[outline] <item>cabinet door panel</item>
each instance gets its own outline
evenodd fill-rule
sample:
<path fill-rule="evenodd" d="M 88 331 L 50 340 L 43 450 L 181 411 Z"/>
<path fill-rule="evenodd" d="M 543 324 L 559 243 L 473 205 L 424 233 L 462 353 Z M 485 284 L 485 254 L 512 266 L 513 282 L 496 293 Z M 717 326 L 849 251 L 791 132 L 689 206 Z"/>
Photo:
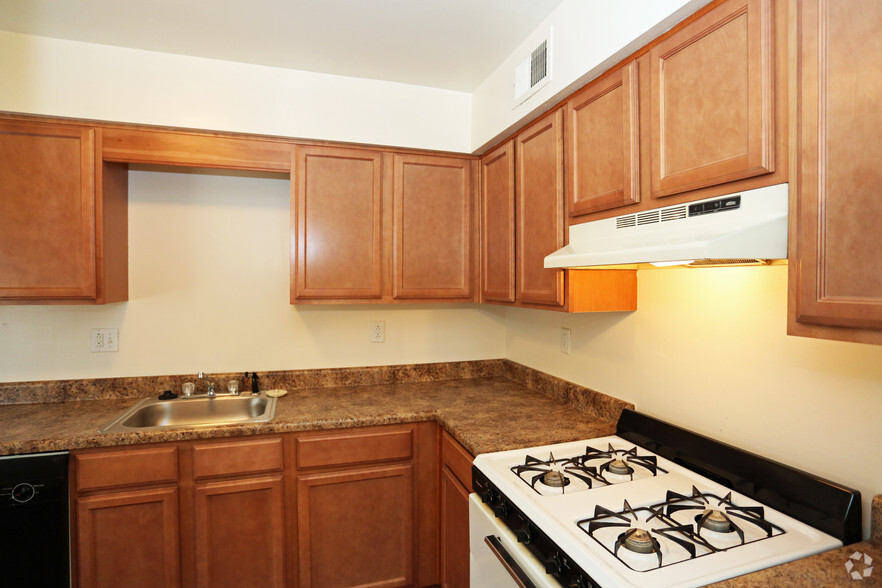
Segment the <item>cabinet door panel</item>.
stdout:
<path fill-rule="evenodd" d="M 199 587 L 235 587 L 245 586 L 284 587 L 284 525 L 283 484 L 281 475 L 263 478 L 234 480 L 196 485 L 194 492 L 196 583 Z"/>
<path fill-rule="evenodd" d="M 80 588 L 117 588 L 122 585 L 131 588 L 180 587 L 180 555 L 178 535 L 178 494 L 176 488 L 161 488 L 152 490 L 123 492 L 85 497 L 76 499 L 78 571 Z"/>
<path fill-rule="evenodd" d="M 469 586 L 469 533 L 468 510 L 468 491 L 459 482 L 456 477 L 448 468 L 444 467 L 441 474 L 441 547 L 442 587 L 447 588 L 465 588 Z"/>
<path fill-rule="evenodd" d="M 294 232 L 292 236 L 292 300 L 316 298 L 381 298 L 382 291 L 382 154 L 373 151 L 319 147 L 297 147 L 294 168 L 292 212 Z"/>
<path fill-rule="evenodd" d="M 882 207 L 882 171 L 877 157 L 882 150 L 882 118 L 876 104 L 882 96 L 882 84 L 874 73 L 882 59 L 882 43 L 876 27 L 882 19 L 882 5 L 874 1 L 846 2 L 813 0 L 799 3 L 797 8 L 800 45 L 796 70 L 798 103 L 797 132 L 796 263 L 791 262 L 791 305 L 795 305 L 796 322 L 827 326 L 882 329 Z M 829 332 L 835 338 L 849 338 L 841 333 Z"/>
<path fill-rule="evenodd" d="M 515 302 L 515 154 L 513 141 L 509 141 L 482 159 L 482 263 L 482 292 L 484 300 L 502 302 Z"/>
<path fill-rule="evenodd" d="M 413 584 L 414 535 L 413 530 L 413 465 L 399 465 L 333 473 L 298 476 L 297 485 L 300 586 L 403 586 Z"/>
<path fill-rule="evenodd" d="M 393 251 L 394 285 L 393 297 L 398 298 L 467 298 L 471 296 L 471 200 L 470 161 L 450 158 L 395 154 L 394 159 L 393 201 L 394 213 Z"/>
<path fill-rule="evenodd" d="M 517 235 L 518 260 L 517 275 L 518 288 L 517 299 L 522 302 L 547 305 L 562 306 L 564 302 L 563 287 L 564 275 L 562 269 L 544 269 L 544 257 L 564 245 L 562 110 L 542 119 L 518 135 L 516 156 L 518 204 Z"/>
<path fill-rule="evenodd" d="M 567 146 L 567 192 L 569 196 L 569 215 L 573 216 L 601 210 L 605 210 L 639 202 L 639 161 L 638 90 L 637 63 L 632 62 L 606 79 L 590 87 L 570 100 L 567 105 L 568 132 L 566 136 Z"/>
<path fill-rule="evenodd" d="M 652 48 L 650 52 L 652 111 L 652 136 L 651 189 L 653 198 L 763 174 L 774 171 L 773 50 L 771 20 L 770 0 L 730 0 Z"/>
<path fill-rule="evenodd" d="M 0 247 L 0 297 L 38 299 L 93 299 L 97 297 L 95 224 L 95 147 L 94 130 L 80 127 L 8 121 L 0 121 Z"/>

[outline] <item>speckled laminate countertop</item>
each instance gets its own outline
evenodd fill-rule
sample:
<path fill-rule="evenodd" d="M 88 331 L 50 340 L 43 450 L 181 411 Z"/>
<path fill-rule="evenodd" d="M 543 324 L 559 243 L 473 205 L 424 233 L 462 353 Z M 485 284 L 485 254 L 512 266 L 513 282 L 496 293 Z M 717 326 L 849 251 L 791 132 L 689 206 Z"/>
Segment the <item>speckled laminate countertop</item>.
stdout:
<path fill-rule="evenodd" d="M 136 402 L 135 397 L 0 405 L 0 455 L 166 441 L 355 427 L 432 420 L 437 421 L 473 454 L 603 436 L 613 434 L 618 413 L 630 404 L 550 377 L 522 366 L 503 364 L 497 375 L 459 379 L 420 381 L 400 381 L 380 384 L 298 388 L 293 383 L 288 395 L 279 399 L 275 417 L 270 423 L 185 428 L 114 434 L 101 434 L 97 431 Z"/>

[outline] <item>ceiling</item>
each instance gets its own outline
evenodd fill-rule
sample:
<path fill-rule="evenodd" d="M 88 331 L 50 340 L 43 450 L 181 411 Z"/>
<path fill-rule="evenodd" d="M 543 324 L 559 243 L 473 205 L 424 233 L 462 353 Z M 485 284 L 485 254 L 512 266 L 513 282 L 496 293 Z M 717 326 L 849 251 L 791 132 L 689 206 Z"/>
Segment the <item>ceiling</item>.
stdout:
<path fill-rule="evenodd" d="M 60 0 L 0 0 L 0 30 L 78 41 L 395 82 L 473 92 L 563 0 Z"/>

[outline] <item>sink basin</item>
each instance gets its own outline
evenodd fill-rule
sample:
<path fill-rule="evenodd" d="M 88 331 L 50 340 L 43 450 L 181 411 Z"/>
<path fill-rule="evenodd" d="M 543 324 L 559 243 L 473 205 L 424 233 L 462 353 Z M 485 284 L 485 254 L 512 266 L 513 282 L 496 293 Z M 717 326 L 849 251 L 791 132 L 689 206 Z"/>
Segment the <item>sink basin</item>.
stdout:
<path fill-rule="evenodd" d="M 126 432 L 179 427 L 191 427 L 266 422 L 274 417 L 277 399 L 262 395 L 256 396 L 247 395 L 187 398 L 181 398 L 170 400 L 146 399 L 139 402 L 98 432 L 102 433 Z"/>

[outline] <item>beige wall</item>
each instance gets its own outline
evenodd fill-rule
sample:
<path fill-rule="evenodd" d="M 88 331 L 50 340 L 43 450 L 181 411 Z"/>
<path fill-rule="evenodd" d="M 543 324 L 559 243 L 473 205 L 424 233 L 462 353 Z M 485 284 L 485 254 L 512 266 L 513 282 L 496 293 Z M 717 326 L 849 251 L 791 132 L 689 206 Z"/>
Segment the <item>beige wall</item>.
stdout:
<path fill-rule="evenodd" d="M 507 310 L 506 358 L 635 403 L 639 411 L 861 490 L 866 516 L 869 512 L 869 500 L 882 490 L 882 347 L 786 336 L 786 266 L 758 268 L 723 268 L 651 270 L 638 272 L 638 312 L 569 316 L 549 312 L 517 309 Z M 559 352 L 559 328 L 572 328 L 572 354 L 564 355 Z"/>
<path fill-rule="evenodd" d="M 12 381 L 191 373 L 202 371 L 275 370 L 467 360 L 504 357 L 504 310 L 476 305 L 409 305 L 405 308 L 386 306 L 290 306 L 289 301 L 289 182 L 287 177 L 184 171 L 129 171 L 130 301 L 103 306 L 0 306 L 0 381 Z M 119 328 L 119 353 L 91 353 L 89 347 L 90 328 Z M 374 320 L 386 321 L 386 343 L 369 343 L 369 323 Z"/>
<path fill-rule="evenodd" d="M 466 152 L 470 152 L 471 95 L 464 93 L 410 85 L 191 57 L 10 33 L 0 31 L 0 110 L 38 114 L 231 131 Z"/>

